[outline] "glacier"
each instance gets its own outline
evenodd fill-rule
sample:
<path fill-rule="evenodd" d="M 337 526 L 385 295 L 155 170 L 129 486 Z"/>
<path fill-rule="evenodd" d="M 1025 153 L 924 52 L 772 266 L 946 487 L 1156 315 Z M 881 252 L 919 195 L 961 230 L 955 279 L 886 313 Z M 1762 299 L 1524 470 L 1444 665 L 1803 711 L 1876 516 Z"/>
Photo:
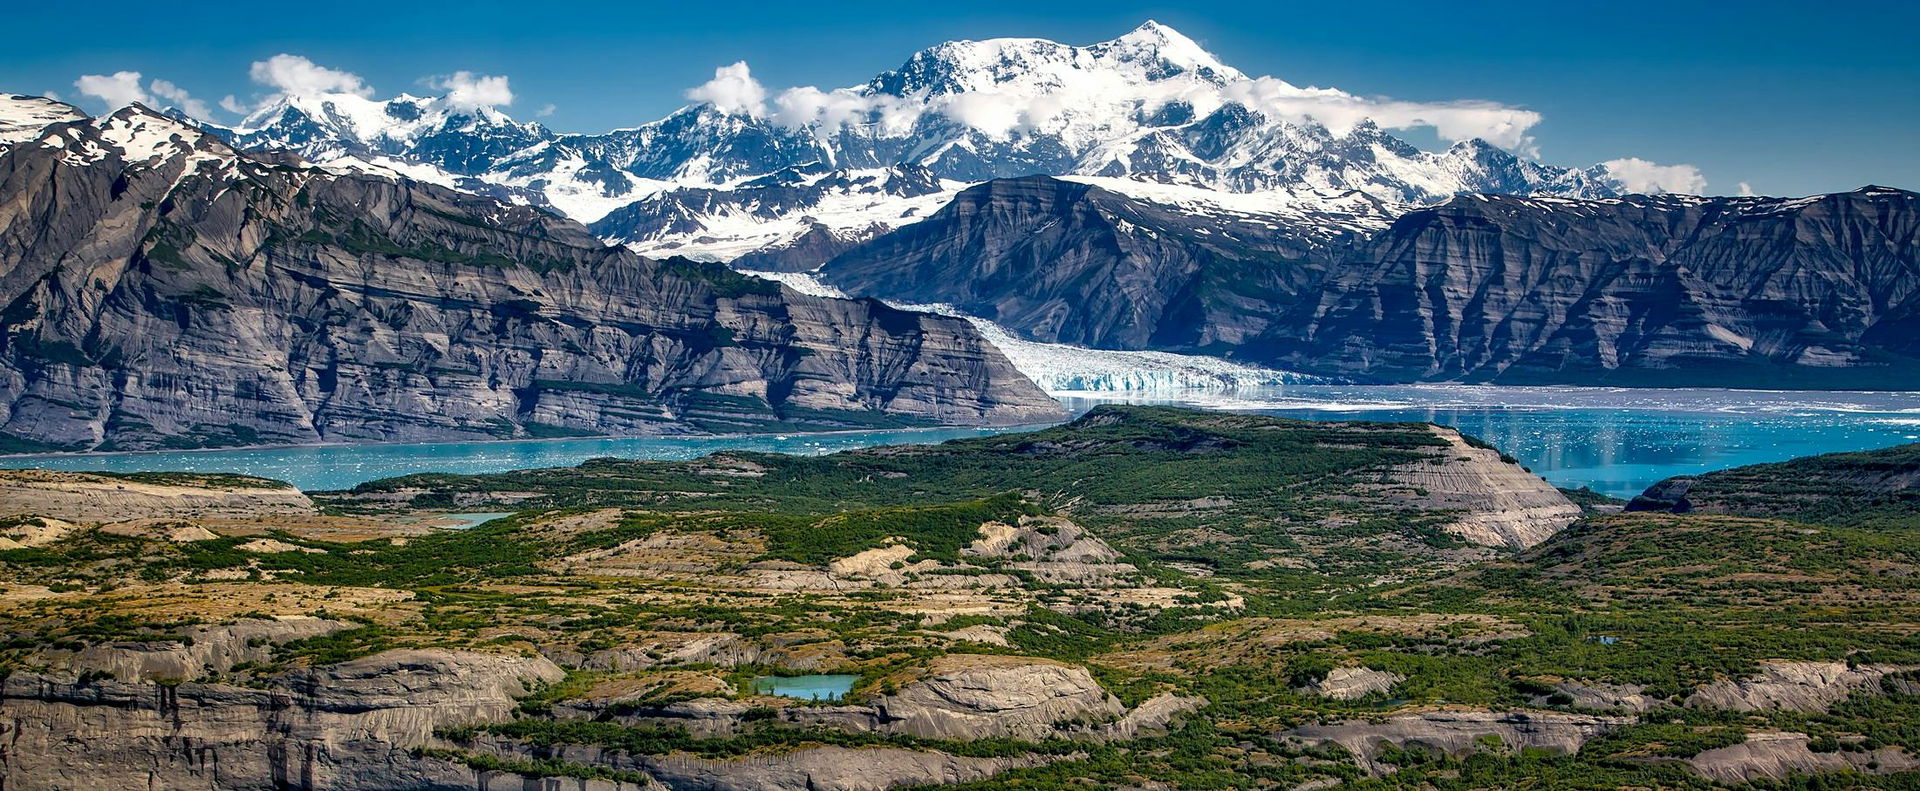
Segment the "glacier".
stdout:
<path fill-rule="evenodd" d="M 1096 349 L 1064 344 L 1043 343 L 1022 339 L 992 321 L 965 313 L 949 305 L 887 302 L 895 307 L 954 316 L 968 320 L 1022 373 L 1050 394 L 1067 396 L 1094 393 L 1148 393 L 1178 391 L 1223 392 L 1280 385 L 1327 383 L 1331 380 L 1295 372 L 1248 365 L 1220 358 L 1156 351 L 1131 351 Z M 740 270 L 745 274 L 773 281 L 799 292 L 819 296 L 846 297 L 843 291 L 819 280 L 813 273 Z"/>

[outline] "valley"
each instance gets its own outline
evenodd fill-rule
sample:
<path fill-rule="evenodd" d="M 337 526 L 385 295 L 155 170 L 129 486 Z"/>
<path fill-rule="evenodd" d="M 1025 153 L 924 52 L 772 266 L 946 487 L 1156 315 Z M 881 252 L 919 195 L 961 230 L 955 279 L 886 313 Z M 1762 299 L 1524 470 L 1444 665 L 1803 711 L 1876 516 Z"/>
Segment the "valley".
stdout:
<path fill-rule="evenodd" d="M 11 636 L 0 703 L 9 785 L 42 789 L 74 777 L 224 788 L 501 788 L 539 780 L 568 788 L 1186 788 L 1503 786 L 1546 779 L 1566 788 L 1698 788 L 1791 781 L 1860 788 L 1904 787 L 1916 765 L 1912 566 L 1911 447 L 1729 472 L 1752 497 L 1705 512 L 1666 513 L 1601 497 L 1569 498 L 1472 439 L 1421 424 L 1313 422 L 1155 407 L 1102 406 L 1061 427 L 918 447 L 880 447 L 811 458 L 731 451 L 689 461 L 617 461 L 489 475 L 415 475 L 305 496 L 272 481 L 232 476 L 0 477 L 10 547 L 0 549 L 0 622 Z M 1888 509 L 1873 520 L 1845 522 L 1769 499 L 1778 486 L 1828 469 L 1875 490 Z M 39 491 L 105 485 L 193 496 L 110 517 Z M 768 696 L 763 678 L 846 675 L 852 687 L 834 700 Z M 467 529 L 436 528 L 400 518 L 450 508 L 511 514 Z"/>

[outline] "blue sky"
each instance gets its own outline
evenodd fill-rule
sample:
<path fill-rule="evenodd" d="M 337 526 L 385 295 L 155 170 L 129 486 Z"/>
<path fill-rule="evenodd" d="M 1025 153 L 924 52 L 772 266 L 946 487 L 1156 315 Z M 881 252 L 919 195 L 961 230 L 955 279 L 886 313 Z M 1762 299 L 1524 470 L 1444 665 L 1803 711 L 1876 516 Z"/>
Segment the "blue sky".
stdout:
<path fill-rule="evenodd" d="M 77 76 L 129 70 L 170 82 L 210 103 L 230 93 L 243 101 L 265 89 L 248 81 L 249 64 L 285 52 L 359 75 L 382 95 L 429 92 L 422 79 L 462 70 L 510 78 L 515 117 L 531 118 L 551 104 L 543 123 L 565 131 L 596 131 L 650 121 L 685 103 L 684 91 L 711 78 L 716 67 L 744 59 L 767 87 L 852 85 L 897 65 L 916 49 L 950 39 L 1025 35 L 1085 44 L 1112 38 L 1152 17 L 1187 34 L 1243 72 L 1366 95 L 1420 101 L 1484 99 L 1538 111 L 1545 118 L 1532 132 L 1544 161 L 1573 166 L 1626 156 L 1698 166 L 1715 193 L 1734 193 L 1740 181 L 1765 194 L 1802 194 L 1850 189 L 1870 182 L 1920 189 L 1920 2 L 1693 2 L 1221 2 L 874 2 L 516 3 L 139 4 L 99 1 L 86 4 L 18 3 L 0 37 L 0 90 L 58 94 L 96 112 L 103 108 L 74 89 Z M 1406 137 L 1425 146 L 1436 141 L 1415 132 Z"/>

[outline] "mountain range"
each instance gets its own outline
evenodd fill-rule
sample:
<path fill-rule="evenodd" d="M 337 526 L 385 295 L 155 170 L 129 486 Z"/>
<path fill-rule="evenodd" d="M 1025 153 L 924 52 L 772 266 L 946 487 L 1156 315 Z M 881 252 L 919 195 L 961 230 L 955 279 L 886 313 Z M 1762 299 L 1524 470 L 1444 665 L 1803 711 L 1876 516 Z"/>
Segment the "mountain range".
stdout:
<path fill-rule="evenodd" d="M 138 105 L 93 119 L 41 98 L 0 97 L 10 130 L 0 157 L 0 436 L 8 450 L 127 449 L 281 443 L 711 432 L 1035 421 L 1056 417 L 1060 409 L 963 320 L 897 310 L 874 301 L 809 297 L 707 262 L 650 260 L 598 242 L 582 225 L 539 210 L 414 181 L 328 171 L 282 155 L 240 153 L 213 135 Z M 54 119 L 29 135 L 19 129 Z"/>
<path fill-rule="evenodd" d="M 928 219 L 856 246 L 823 264 L 813 276 L 846 293 L 952 306 L 1032 340 L 1110 349 L 1152 349 L 1213 355 L 1350 381 L 1908 389 L 1920 386 L 1920 194 L 1879 187 L 1806 199 L 1648 195 L 1588 200 L 1472 194 L 1384 219 L 1371 202 L 1297 207 L 1225 202 L 1117 181 L 1031 178 L 993 181 L 969 189 Z"/>
<path fill-rule="evenodd" d="M 445 97 L 400 96 L 382 101 L 347 92 L 280 95 L 231 128 L 209 127 L 242 148 L 288 150 L 315 162 L 390 172 L 553 209 L 645 254 L 731 260 L 746 248 L 818 246 L 828 236 L 857 241 L 924 216 L 928 179 L 957 182 L 941 192 L 992 179 L 1040 174 L 1101 176 L 1235 193 L 1283 191 L 1335 200 L 1355 191 L 1400 206 L 1481 192 L 1605 198 L 1628 190 L 1609 164 L 1570 169 L 1547 165 L 1474 137 L 1437 152 L 1421 150 L 1363 117 L 1337 127 L 1287 107 L 1323 98 L 1324 92 L 1238 72 L 1174 29 L 1151 21 L 1119 38 L 1083 47 L 1027 38 L 948 42 L 914 53 L 898 68 L 847 89 L 791 91 L 772 104 L 726 100 L 697 102 L 656 121 L 605 133 L 565 134 Z M 769 181 L 792 186 L 798 170 L 830 184 L 774 219 L 759 217 L 754 194 Z M 734 201 L 714 201 L 714 190 L 746 190 Z M 871 187 L 903 178 L 916 186 Z M 909 199 L 898 202 L 862 200 L 863 195 Z"/>

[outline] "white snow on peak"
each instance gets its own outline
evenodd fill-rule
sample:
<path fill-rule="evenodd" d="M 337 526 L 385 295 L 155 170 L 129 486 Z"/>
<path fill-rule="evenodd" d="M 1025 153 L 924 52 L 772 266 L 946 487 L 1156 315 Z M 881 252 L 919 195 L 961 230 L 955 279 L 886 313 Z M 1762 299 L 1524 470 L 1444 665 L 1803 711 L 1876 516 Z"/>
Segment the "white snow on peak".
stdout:
<path fill-rule="evenodd" d="M 771 212 L 754 200 L 717 202 L 681 218 L 685 226 L 636 238 L 610 239 L 642 255 L 653 257 L 681 256 L 704 261 L 729 261 L 751 253 L 790 246 L 812 231 L 823 230 L 846 242 L 859 242 L 919 221 L 948 204 L 968 183 L 941 179 L 938 191 L 917 195 L 898 195 L 880 187 L 893 173 L 885 167 L 803 175 L 796 183 L 811 187 L 832 176 L 837 184 L 820 190 L 819 198 L 811 205 L 782 212 Z M 663 199 L 672 197 L 672 190 L 659 193 Z"/>
<path fill-rule="evenodd" d="M 1182 391 L 1204 390 L 1229 391 L 1245 388 L 1324 381 L 1314 377 L 1293 372 L 1257 367 L 1213 357 L 1152 351 L 1125 351 L 1093 349 L 1063 344 L 1042 343 L 1021 339 L 992 321 L 966 314 L 949 305 L 889 303 L 899 308 L 965 318 L 1023 374 L 1051 394 Z M 778 282 L 798 292 L 815 296 L 846 297 L 845 293 L 808 273 L 742 271 L 746 274 Z"/>
<path fill-rule="evenodd" d="M 56 123 L 84 120 L 88 117 L 75 107 L 46 98 L 11 94 L 0 94 L 0 148 L 34 139 L 47 127 Z"/>
<path fill-rule="evenodd" d="M 97 125 L 102 140 L 117 149 L 122 159 L 130 164 L 150 162 L 192 152 L 198 142 L 206 134 L 174 119 L 135 106 L 124 109 L 100 120 Z"/>
<path fill-rule="evenodd" d="M 63 163 L 75 166 L 89 166 L 115 154 L 127 167 L 156 166 L 183 163 L 182 178 L 201 161 L 232 161 L 235 153 L 223 143 L 200 129 L 136 104 L 104 117 L 86 119 L 84 124 L 52 131 L 44 130 L 36 140 L 38 146 L 64 150 Z"/>
<path fill-rule="evenodd" d="M 253 111 L 233 130 L 237 135 L 246 136 L 268 133 L 291 112 L 316 125 L 329 136 L 369 147 L 379 147 L 387 143 L 410 141 L 424 134 L 443 131 L 480 131 L 495 127 L 535 129 L 538 124 L 519 124 L 495 108 L 457 105 L 444 97 L 424 98 L 404 93 L 383 101 L 353 93 L 323 92 L 307 94 L 284 94 Z"/>

